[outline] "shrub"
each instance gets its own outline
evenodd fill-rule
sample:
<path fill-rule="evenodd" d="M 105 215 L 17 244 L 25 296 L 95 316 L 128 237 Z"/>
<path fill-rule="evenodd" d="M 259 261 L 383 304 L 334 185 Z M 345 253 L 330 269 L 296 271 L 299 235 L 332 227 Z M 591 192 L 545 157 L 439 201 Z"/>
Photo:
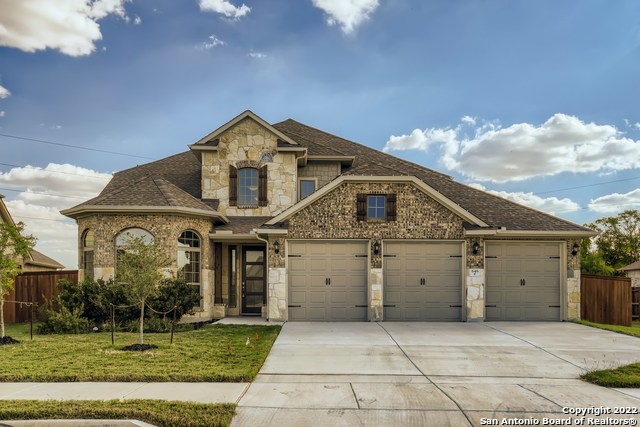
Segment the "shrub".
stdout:
<path fill-rule="evenodd" d="M 65 307 L 60 307 L 59 311 L 54 311 L 50 310 L 46 313 L 47 317 L 42 323 L 38 325 L 37 330 L 40 334 L 77 334 L 90 332 L 91 328 L 91 322 L 86 318 L 82 317 L 83 311 L 83 305 L 70 310 Z"/>

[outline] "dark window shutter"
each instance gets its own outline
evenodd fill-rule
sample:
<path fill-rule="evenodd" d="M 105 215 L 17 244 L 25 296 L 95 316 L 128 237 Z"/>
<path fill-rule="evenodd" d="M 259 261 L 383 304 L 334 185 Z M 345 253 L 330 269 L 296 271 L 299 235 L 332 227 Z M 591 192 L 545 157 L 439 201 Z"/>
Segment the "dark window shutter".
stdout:
<path fill-rule="evenodd" d="M 230 164 L 229 175 L 229 206 L 237 206 L 238 196 L 237 198 L 238 190 L 238 183 L 237 176 L 238 178 L 237 168 Z"/>
<path fill-rule="evenodd" d="M 386 217 L 387 221 L 395 221 L 396 219 L 397 212 L 396 203 L 396 194 L 394 193 L 392 194 L 388 194 L 386 197 Z"/>
<path fill-rule="evenodd" d="M 259 168 L 259 206 L 267 206 L 267 165 L 265 165 Z"/>
<path fill-rule="evenodd" d="M 357 220 L 359 221 L 363 221 L 366 219 L 367 215 L 367 195 L 365 194 L 357 194 Z"/>

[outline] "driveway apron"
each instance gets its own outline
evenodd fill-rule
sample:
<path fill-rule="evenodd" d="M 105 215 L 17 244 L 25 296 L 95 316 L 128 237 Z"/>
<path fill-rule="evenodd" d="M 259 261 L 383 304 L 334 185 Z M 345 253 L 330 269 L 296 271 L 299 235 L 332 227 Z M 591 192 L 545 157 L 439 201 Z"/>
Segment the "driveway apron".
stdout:
<path fill-rule="evenodd" d="M 640 360 L 640 339 L 569 323 L 533 323 L 497 322 L 475 323 L 323 323 L 299 322 L 285 324 L 258 376 L 240 400 L 233 426 L 308 426 L 321 425 L 344 426 L 433 426 L 488 425 L 495 420 L 500 424 L 504 419 L 552 424 L 578 425 L 580 416 L 573 413 L 577 408 L 622 407 L 640 408 L 640 390 L 608 389 L 582 382 L 577 377 L 587 370 L 608 368 Z M 638 415 L 586 415 L 585 425 L 592 419 L 602 423 L 606 417 L 617 420 L 627 419 L 640 420 Z"/>

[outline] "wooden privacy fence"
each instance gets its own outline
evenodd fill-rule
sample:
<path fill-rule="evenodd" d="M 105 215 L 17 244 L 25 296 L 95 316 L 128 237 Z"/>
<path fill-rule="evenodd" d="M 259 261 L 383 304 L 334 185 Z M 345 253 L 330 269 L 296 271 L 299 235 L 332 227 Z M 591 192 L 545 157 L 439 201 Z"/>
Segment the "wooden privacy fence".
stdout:
<path fill-rule="evenodd" d="M 4 320 L 8 323 L 16 323 L 29 321 L 29 314 L 31 307 L 21 303 L 35 303 L 36 307 L 45 304 L 46 300 L 51 300 L 57 296 L 58 292 L 58 280 L 65 279 L 74 282 L 78 282 L 78 270 L 63 270 L 61 271 L 31 272 L 23 273 L 16 277 L 14 290 L 7 296 L 4 308 Z M 16 301 L 15 303 L 8 301 Z"/>
<path fill-rule="evenodd" d="M 586 275 L 581 275 L 581 319 L 599 323 L 626 326 L 631 326 L 632 318 L 632 302 L 631 279 L 629 278 Z"/>

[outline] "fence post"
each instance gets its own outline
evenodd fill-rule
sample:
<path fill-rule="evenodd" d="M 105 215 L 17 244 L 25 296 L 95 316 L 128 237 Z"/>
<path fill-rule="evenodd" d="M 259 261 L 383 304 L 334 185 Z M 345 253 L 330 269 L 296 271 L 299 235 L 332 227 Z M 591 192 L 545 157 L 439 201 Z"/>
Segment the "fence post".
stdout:
<path fill-rule="evenodd" d="M 175 328 L 176 316 L 177 306 L 174 306 L 173 313 L 173 317 L 171 327 L 170 341 L 170 345 L 174 344 L 173 343 L 174 329 Z"/>
<path fill-rule="evenodd" d="M 111 305 L 111 341 L 113 346 L 114 344 L 114 338 L 115 320 L 115 307 L 112 303 Z"/>

